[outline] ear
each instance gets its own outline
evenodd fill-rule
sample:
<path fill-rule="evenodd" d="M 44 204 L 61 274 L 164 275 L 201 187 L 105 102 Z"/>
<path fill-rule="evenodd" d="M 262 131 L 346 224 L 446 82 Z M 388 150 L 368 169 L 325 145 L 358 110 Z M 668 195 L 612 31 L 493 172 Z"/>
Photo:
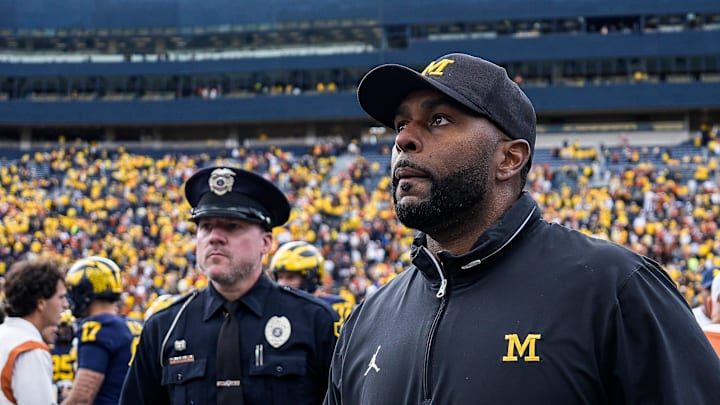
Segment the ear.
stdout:
<path fill-rule="evenodd" d="M 268 253 L 271 250 L 273 242 L 273 236 L 271 232 L 263 232 L 261 238 L 262 245 L 261 249 L 261 253 L 264 255 Z"/>
<path fill-rule="evenodd" d="M 496 176 L 498 180 L 505 181 L 517 176 L 526 164 L 530 156 L 530 147 L 527 141 L 520 139 L 502 142 L 500 147 L 503 157 L 503 158 L 498 167 Z"/>
<path fill-rule="evenodd" d="M 36 309 L 36 311 L 41 312 L 43 312 L 47 305 L 47 300 L 43 298 L 39 298 L 37 302 Z"/>

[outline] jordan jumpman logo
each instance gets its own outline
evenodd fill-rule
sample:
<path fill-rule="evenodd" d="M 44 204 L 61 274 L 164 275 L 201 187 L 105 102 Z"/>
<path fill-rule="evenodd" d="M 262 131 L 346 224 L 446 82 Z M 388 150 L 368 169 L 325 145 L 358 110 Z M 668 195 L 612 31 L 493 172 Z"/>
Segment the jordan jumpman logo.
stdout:
<path fill-rule="evenodd" d="M 364 376 L 367 376 L 368 372 L 372 369 L 374 369 L 378 374 L 380 370 L 381 369 L 377 366 L 376 361 L 378 353 L 381 348 L 381 345 L 379 345 L 376 351 L 372 357 L 370 363 L 369 361 L 368 367 L 365 373 L 364 372 Z"/>

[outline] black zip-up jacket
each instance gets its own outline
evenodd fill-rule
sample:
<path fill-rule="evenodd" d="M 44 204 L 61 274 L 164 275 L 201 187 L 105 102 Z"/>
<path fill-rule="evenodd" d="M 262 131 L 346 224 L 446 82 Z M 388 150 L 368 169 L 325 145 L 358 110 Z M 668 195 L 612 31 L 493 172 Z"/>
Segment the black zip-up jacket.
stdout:
<path fill-rule="evenodd" d="M 425 235 L 420 234 L 413 243 L 411 255 L 413 265 L 371 296 L 351 314 L 343 329 L 334 353 L 329 391 L 324 404 L 355 405 L 466 404 L 720 404 L 720 361 L 698 326 L 688 306 L 660 265 L 623 247 L 542 220 L 539 208 L 529 195 L 524 193 L 500 220 L 482 234 L 471 251 L 458 257 L 447 252 L 438 253 L 439 261 L 427 249 Z"/>

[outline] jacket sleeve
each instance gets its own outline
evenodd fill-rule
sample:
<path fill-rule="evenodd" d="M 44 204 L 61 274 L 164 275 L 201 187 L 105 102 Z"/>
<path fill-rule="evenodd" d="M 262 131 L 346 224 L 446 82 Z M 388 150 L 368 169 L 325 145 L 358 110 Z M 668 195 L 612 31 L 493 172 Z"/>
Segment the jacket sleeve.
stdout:
<path fill-rule="evenodd" d="M 673 282 L 659 265 L 645 258 L 645 264 L 632 273 L 620 287 L 617 299 L 617 308 L 607 345 L 609 364 L 607 369 L 611 371 L 608 403 L 620 404 L 660 403 L 669 404 L 720 404 L 720 361 L 694 318 L 691 310 Z"/>
<path fill-rule="evenodd" d="M 162 371 L 160 364 L 159 343 L 161 338 L 157 319 L 151 318 L 145 326 L 142 331 L 135 355 L 128 371 L 121 393 L 120 405 L 135 405 L 142 404 L 159 405 L 170 404 L 168 393 L 161 381 Z"/>
<path fill-rule="evenodd" d="M 318 311 L 316 318 L 316 336 L 317 352 L 319 356 L 320 368 L 322 371 L 318 378 L 322 381 L 317 384 L 318 390 L 317 392 L 316 403 L 320 403 L 323 399 L 326 393 L 327 387 L 326 383 L 329 381 L 329 371 L 334 350 L 337 340 L 334 332 L 339 319 L 337 313 L 332 310 L 323 310 Z"/>
<path fill-rule="evenodd" d="M 343 403 L 342 396 L 342 371 L 344 358 L 347 348 L 347 344 L 354 328 L 362 303 L 354 308 L 350 315 L 344 323 L 340 332 L 340 335 L 334 350 L 330 367 L 330 372 L 327 392 L 324 400 L 323 405 L 339 405 Z"/>

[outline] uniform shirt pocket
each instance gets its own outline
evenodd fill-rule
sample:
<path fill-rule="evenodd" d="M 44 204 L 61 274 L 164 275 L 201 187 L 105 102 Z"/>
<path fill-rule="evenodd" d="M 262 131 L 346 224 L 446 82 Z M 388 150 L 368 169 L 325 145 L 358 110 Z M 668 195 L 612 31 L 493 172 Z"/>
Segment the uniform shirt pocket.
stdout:
<path fill-rule="evenodd" d="M 206 394 L 207 386 L 214 386 L 214 382 L 207 381 L 206 372 L 206 359 L 202 358 L 186 363 L 167 365 L 162 369 L 162 385 L 167 388 L 172 403 L 194 403 L 199 404 L 206 403 Z"/>
<path fill-rule="evenodd" d="M 246 398 L 256 402 L 268 405 L 303 404 L 316 404 L 322 401 L 322 397 L 318 398 L 316 383 L 310 380 L 308 366 L 305 354 L 274 353 L 273 355 L 265 356 L 262 365 L 253 363 L 249 370 L 250 384 L 244 386 Z"/>
<path fill-rule="evenodd" d="M 284 355 L 282 356 L 266 356 L 262 365 L 253 364 L 249 372 L 249 376 L 273 376 L 277 377 L 290 376 L 305 376 L 307 372 L 307 367 L 306 360 L 304 355 L 300 356 Z"/>

